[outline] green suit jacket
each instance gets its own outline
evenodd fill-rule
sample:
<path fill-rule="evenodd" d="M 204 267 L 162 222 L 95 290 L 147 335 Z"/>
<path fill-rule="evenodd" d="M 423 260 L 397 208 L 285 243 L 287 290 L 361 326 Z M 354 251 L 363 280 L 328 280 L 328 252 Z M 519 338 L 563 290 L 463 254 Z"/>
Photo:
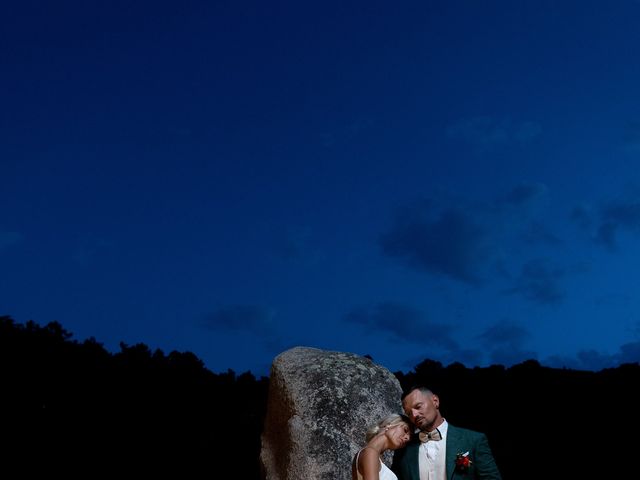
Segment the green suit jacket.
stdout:
<path fill-rule="evenodd" d="M 456 427 L 449 424 L 447 432 L 446 445 L 446 479 L 468 479 L 501 480 L 501 476 L 494 459 L 486 436 L 482 433 Z M 399 480 L 420 480 L 419 471 L 419 453 L 421 443 L 416 435 L 405 448 L 395 451 L 392 468 Z M 472 463 L 468 470 L 464 471 L 456 470 L 455 465 L 456 454 L 469 452 L 469 457 Z"/>

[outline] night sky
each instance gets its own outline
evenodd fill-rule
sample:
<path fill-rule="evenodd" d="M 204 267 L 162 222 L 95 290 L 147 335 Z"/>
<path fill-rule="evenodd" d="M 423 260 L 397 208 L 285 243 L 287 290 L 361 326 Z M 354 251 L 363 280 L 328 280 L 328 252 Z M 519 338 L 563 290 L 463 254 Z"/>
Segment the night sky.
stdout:
<path fill-rule="evenodd" d="M 408 371 L 425 358 L 468 366 L 511 365 L 533 358 L 544 365 L 594 370 L 640 359 L 640 2 L 632 0 L 596 1 L 330 1 L 19 1 L 0 6 L 0 312 L 20 323 L 58 321 L 80 341 L 92 336 L 111 351 L 141 342 L 164 351 L 192 351 L 212 370 L 266 374 L 275 354 L 297 345 L 366 354 L 393 371 Z"/>

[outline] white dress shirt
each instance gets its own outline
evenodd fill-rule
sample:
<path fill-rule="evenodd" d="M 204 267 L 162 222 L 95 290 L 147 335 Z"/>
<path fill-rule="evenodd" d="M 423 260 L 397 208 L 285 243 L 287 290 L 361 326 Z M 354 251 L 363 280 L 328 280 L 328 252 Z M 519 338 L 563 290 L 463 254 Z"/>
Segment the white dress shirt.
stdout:
<path fill-rule="evenodd" d="M 421 444 L 419 451 L 419 468 L 420 480 L 446 480 L 446 441 L 448 426 L 446 419 L 441 425 L 437 427 L 443 438 L 437 441 L 431 440 Z"/>

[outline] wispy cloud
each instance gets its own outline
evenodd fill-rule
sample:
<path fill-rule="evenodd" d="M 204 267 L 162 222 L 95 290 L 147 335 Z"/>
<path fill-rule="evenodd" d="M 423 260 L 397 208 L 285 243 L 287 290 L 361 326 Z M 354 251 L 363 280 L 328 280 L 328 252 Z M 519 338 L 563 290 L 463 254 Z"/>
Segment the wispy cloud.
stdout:
<path fill-rule="evenodd" d="M 379 244 L 383 254 L 400 260 L 414 269 L 436 275 L 444 276 L 471 285 L 482 285 L 488 278 L 487 265 L 521 263 L 514 256 L 532 246 L 555 249 L 564 243 L 543 221 L 537 218 L 536 207 L 542 197 L 546 197 L 547 187 L 541 183 L 529 182 L 520 184 L 491 201 L 484 202 L 454 201 L 449 205 L 438 207 L 436 201 L 426 202 L 397 211 L 390 228 L 379 237 Z M 534 272 L 525 271 L 530 275 Z"/>
<path fill-rule="evenodd" d="M 432 322 L 427 319 L 424 313 L 412 307 L 394 302 L 381 302 L 370 308 L 362 307 L 354 309 L 345 316 L 344 320 L 350 323 L 362 326 L 371 333 L 378 332 L 386 333 L 395 340 L 416 344 L 438 346 L 447 349 L 457 349 L 457 345 L 452 336 L 452 328 L 448 325 Z"/>
<path fill-rule="evenodd" d="M 540 304 L 558 304 L 564 299 L 565 293 L 560 286 L 560 279 L 566 275 L 565 269 L 553 264 L 549 259 L 535 259 L 527 262 L 523 265 L 520 273 L 514 280 L 514 285 L 505 291 L 507 294 L 517 294 L 527 299 Z"/>
<path fill-rule="evenodd" d="M 563 367 L 582 370 L 590 370 L 597 371 L 606 368 L 612 368 L 624 363 L 640 363 L 640 341 L 635 341 L 624 344 L 620 346 L 618 352 L 611 354 L 604 354 L 591 349 L 579 351 L 575 357 L 555 355 L 546 359 L 545 363 L 552 367 L 559 368 Z"/>
<path fill-rule="evenodd" d="M 521 363 L 527 360 L 535 360 L 546 366 L 554 368 L 566 368 L 582 370 L 598 371 L 607 368 L 613 368 L 623 364 L 640 363 L 640 340 L 626 343 L 620 346 L 617 352 L 610 354 L 602 353 L 592 349 L 581 350 L 575 356 L 565 355 L 552 355 L 540 360 L 538 352 L 524 348 L 531 335 L 528 330 L 515 322 L 501 321 L 487 329 L 475 338 L 482 348 L 474 349 L 453 349 L 443 352 L 430 351 L 423 356 L 413 356 L 403 364 L 411 369 L 426 360 L 438 361 L 446 365 L 457 361 L 468 367 L 472 367 L 486 363 L 508 367 Z"/>
<path fill-rule="evenodd" d="M 636 233 L 640 232 L 640 201 L 635 200 L 624 203 L 611 204 L 603 208 L 601 214 L 601 222 L 598 228 L 596 237 L 597 241 L 611 250 L 616 250 L 617 246 L 617 235 L 620 230 L 623 230 Z"/>
<path fill-rule="evenodd" d="M 597 371 L 606 368 L 611 368 L 616 367 L 622 364 L 635 363 L 640 363 L 640 339 L 640 321 L 630 327 L 629 332 L 637 339 L 620 345 L 617 352 L 610 354 L 598 352 L 594 349 L 587 349 L 579 351 L 574 357 L 570 356 L 556 355 L 550 356 L 545 363 L 552 367 L 561 368 L 565 367 L 575 369 Z"/>
<path fill-rule="evenodd" d="M 583 205 L 578 205 L 571 210 L 570 215 L 570 220 L 583 230 L 587 230 L 591 228 L 595 222 L 594 214 L 592 210 L 589 206 Z"/>
<path fill-rule="evenodd" d="M 636 363 L 640 362 L 640 341 L 636 341 L 634 342 L 630 342 L 622 345 L 619 352 L 616 356 L 618 364 L 625 363 Z"/>
<path fill-rule="evenodd" d="M 393 227 L 379 238 L 382 250 L 386 255 L 403 259 L 412 267 L 429 272 L 444 275 L 469 284 L 481 284 L 479 268 L 488 256 L 486 246 L 487 235 L 485 229 L 466 212 L 455 208 L 450 208 L 443 211 L 433 220 L 425 218 L 419 211 L 413 217 L 397 218 Z"/>
<path fill-rule="evenodd" d="M 529 331 L 519 324 L 511 321 L 503 320 L 489 327 L 476 338 L 483 344 L 487 353 L 487 359 L 493 364 L 498 364 L 508 366 L 530 359 L 534 359 L 538 357 L 534 351 L 523 348 L 524 345 L 530 337 Z"/>
<path fill-rule="evenodd" d="M 570 219 L 579 227 L 590 234 L 595 242 L 612 252 L 618 251 L 619 245 L 619 238 L 622 232 L 640 234 L 640 193 L 637 188 L 630 188 L 625 198 L 601 202 L 600 206 L 592 207 L 584 205 L 579 205 L 573 208 L 570 214 Z"/>

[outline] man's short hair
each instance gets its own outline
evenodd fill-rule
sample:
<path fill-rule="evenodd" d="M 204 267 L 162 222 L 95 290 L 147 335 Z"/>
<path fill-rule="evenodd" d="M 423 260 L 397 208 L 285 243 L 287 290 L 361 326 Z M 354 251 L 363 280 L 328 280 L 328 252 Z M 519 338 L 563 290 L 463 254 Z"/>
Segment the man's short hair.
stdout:
<path fill-rule="evenodd" d="M 408 389 L 404 390 L 401 397 L 401 401 L 404 401 L 405 397 L 415 390 L 419 390 L 424 394 L 432 394 L 434 393 L 432 389 L 423 384 L 413 384 L 415 385 L 411 385 Z"/>

